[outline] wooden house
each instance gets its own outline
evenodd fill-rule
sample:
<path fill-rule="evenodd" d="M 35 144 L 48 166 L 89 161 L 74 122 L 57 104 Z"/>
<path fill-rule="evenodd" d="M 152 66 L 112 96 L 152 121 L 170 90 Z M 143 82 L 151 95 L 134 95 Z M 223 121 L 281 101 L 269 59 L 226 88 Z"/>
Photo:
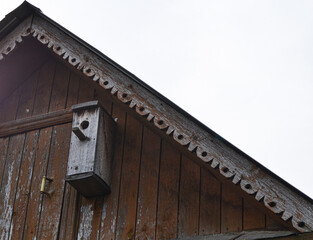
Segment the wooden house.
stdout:
<path fill-rule="evenodd" d="M 46 16 L 36 7 L 25 2 L 0 21 L 0 179 L 1 183 L 0 202 L 0 240 L 15 239 L 99 239 L 103 240 L 160 239 L 313 239 L 313 201 L 305 195 L 248 156 L 113 61 Z M 100 162 L 89 169 L 92 174 L 100 169 L 105 160 L 104 175 L 96 184 L 100 183 L 100 195 L 91 179 L 72 182 L 69 174 L 70 160 L 75 162 L 75 171 L 85 159 L 75 154 L 86 150 L 88 154 L 83 155 L 88 158 L 92 155 L 89 144 L 96 140 L 83 132 L 90 129 L 89 125 L 97 124 L 98 140 L 94 160 Z M 89 116 L 89 122 L 75 127 L 73 119 L 82 116 L 80 111 L 95 112 L 94 108 L 101 109 L 101 117 L 96 120 Z M 80 147 L 74 148 L 75 140 Z"/>

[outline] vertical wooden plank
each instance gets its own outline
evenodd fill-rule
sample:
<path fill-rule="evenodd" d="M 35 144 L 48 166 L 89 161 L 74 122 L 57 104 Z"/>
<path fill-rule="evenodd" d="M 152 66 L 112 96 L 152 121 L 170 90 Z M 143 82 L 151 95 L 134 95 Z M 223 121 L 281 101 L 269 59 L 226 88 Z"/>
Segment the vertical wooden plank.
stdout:
<path fill-rule="evenodd" d="M 234 232 L 241 231 L 242 229 L 242 197 L 236 193 L 234 187 L 227 184 L 222 184 L 222 192 L 221 225 L 221 232 Z"/>
<path fill-rule="evenodd" d="M 53 112 L 59 110 L 64 109 L 66 104 L 67 95 L 69 79 L 69 75 L 70 73 L 67 67 L 66 67 L 62 64 L 58 62 L 56 65 L 56 69 L 55 71 L 52 90 L 50 103 L 49 112 Z"/>
<path fill-rule="evenodd" d="M 256 207 L 254 203 L 251 202 L 251 200 L 245 199 L 244 198 L 243 213 L 243 230 L 263 229 L 265 229 L 266 226 L 265 221 L 265 214 Z"/>
<path fill-rule="evenodd" d="M 31 189 L 29 197 L 29 203 L 27 209 L 26 218 L 25 222 L 24 227 L 23 239 L 28 240 L 35 239 L 38 232 L 39 221 L 42 207 L 42 200 L 43 196 L 40 193 L 41 180 L 46 173 L 47 166 L 50 148 L 50 145 L 52 133 L 52 128 L 46 128 L 40 130 L 39 138 L 37 147 L 35 155 L 34 173 L 31 184 Z"/>
<path fill-rule="evenodd" d="M 76 221 L 78 213 L 77 212 L 77 202 L 78 200 L 77 195 L 77 191 L 70 184 L 66 183 L 65 182 L 65 187 L 64 200 L 62 206 L 62 210 L 60 224 L 59 239 L 68 240 L 72 240 L 76 231 L 75 229 L 76 227 Z"/>
<path fill-rule="evenodd" d="M 99 102 L 108 113 L 111 114 L 112 106 L 112 102 L 106 94 L 104 89 L 100 86 L 95 88 L 94 97 L 94 99 L 99 101 Z"/>
<path fill-rule="evenodd" d="M 19 98 L 20 94 L 20 89 L 17 89 L 9 96 L 4 100 L 2 101 L 1 106 L 2 104 L 1 109 L 0 122 L 4 122 L 11 121 L 15 119 L 18 107 Z"/>
<path fill-rule="evenodd" d="M 70 72 L 70 77 L 68 91 L 67 96 L 67 100 L 66 107 L 71 107 L 72 105 L 77 104 L 78 95 L 79 87 L 80 77 L 76 74 L 74 72 Z"/>
<path fill-rule="evenodd" d="M 111 188 L 111 192 L 105 199 L 104 204 L 103 202 L 102 217 L 100 235 L 100 240 L 113 239 L 115 238 L 116 225 L 118 212 L 119 193 L 120 185 L 121 169 L 123 156 L 124 140 L 125 135 L 124 135 L 126 124 L 126 113 L 120 108 L 114 104 L 113 109 L 112 117 L 118 119 L 117 123 L 115 140 L 114 147 L 114 158 L 112 162 L 112 173 Z"/>
<path fill-rule="evenodd" d="M 70 139 L 71 128 L 71 124 L 63 124 L 65 125 L 54 126 L 53 131 L 52 140 L 48 163 L 47 176 L 53 178 L 53 182 L 47 184 L 47 190 L 50 194 L 50 197 L 44 196 L 42 205 L 42 209 L 38 234 L 37 239 L 57 239 L 63 198 L 65 179 L 66 170 L 68 155 Z"/>
<path fill-rule="evenodd" d="M 200 199 L 199 201 L 200 191 L 200 167 L 193 162 L 188 157 L 182 156 L 181 171 L 180 191 L 179 210 L 179 216 L 178 235 L 179 237 L 192 236 L 198 235 L 199 223 L 199 207 Z"/>
<path fill-rule="evenodd" d="M 283 223 L 279 222 L 284 220 L 278 220 L 273 218 L 270 214 L 266 214 L 266 229 L 269 230 L 286 230 L 286 227 Z"/>
<path fill-rule="evenodd" d="M 48 236 L 49 239 L 56 239 L 59 233 L 58 233 L 63 203 L 63 196 L 65 188 L 65 177 L 67 165 L 67 158 L 70 140 L 70 124 L 67 125 L 57 126 L 53 128 L 54 140 L 50 153 L 47 172 L 49 178 L 56 178 L 52 183 L 48 184 L 56 188 L 55 189 L 54 196 L 50 198 L 44 196 L 43 201 L 43 205 L 40 221 L 40 229 L 38 235 L 41 236 Z M 49 112 L 53 112 L 59 110 L 64 109 L 66 106 L 69 78 L 69 69 L 57 61 L 55 68 L 51 93 L 51 97 L 49 105 Z M 60 203 L 56 206 L 58 211 L 54 211 L 52 215 L 49 215 L 49 211 L 53 211 L 50 205 L 52 202 L 52 198 L 54 204 Z M 50 229 L 50 224 L 54 224 L 54 230 L 47 234 L 47 229 Z M 48 222 L 42 216 L 47 216 L 48 214 L 50 218 L 50 222 Z M 58 166 L 61 161 L 58 157 L 62 157 L 62 165 Z M 47 209 L 44 207 L 48 204 Z M 62 130 L 66 131 L 63 134 Z M 55 151 L 61 151 L 56 153 Z M 55 168 L 61 168 L 58 170 Z"/>
<path fill-rule="evenodd" d="M 30 187 L 33 173 L 33 168 L 37 143 L 39 132 L 38 130 L 31 132 L 27 133 L 26 136 L 22 158 L 21 163 L 21 167 L 18 182 L 16 197 L 14 204 L 13 211 L 14 213 L 12 217 L 10 235 L 9 239 L 21 239 L 23 233 L 24 223 L 26 215 L 27 208 L 30 191 Z"/>
<path fill-rule="evenodd" d="M 200 214 L 199 231 L 199 235 L 206 235 L 211 234 L 220 233 L 220 214 L 221 208 L 220 204 L 221 194 L 221 183 L 214 177 L 210 173 L 207 169 L 201 167 L 201 185 L 200 208 Z"/>
<path fill-rule="evenodd" d="M 103 197 L 95 197 L 91 199 L 86 199 L 83 197 L 81 198 L 83 202 L 81 205 L 80 210 L 80 216 L 78 230 L 77 236 L 77 240 L 89 240 L 98 239 L 99 231 L 99 227 L 101 219 L 101 213 L 103 202 Z"/>
<path fill-rule="evenodd" d="M 2 181 L 2 185 L 0 193 L 0 239 L 8 239 L 10 232 L 10 225 L 13 212 L 14 200 L 15 200 L 16 188 L 19 175 L 20 167 L 25 137 L 25 134 L 16 135 L 11 137 L 8 149 L 6 164 L 4 173 Z"/>
<path fill-rule="evenodd" d="M 163 140 L 162 145 L 162 152 L 160 165 L 159 188 L 158 202 L 157 221 L 157 226 L 156 239 L 168 239 L 177 238 L 177 231 L 178 209 L 178 199 L 179 185 L 180 163 L 180 153 L 175 149 L 167 142 Z"/>
<path fill-rule="evenodd" d="M 76 223 L 78 215 L 78 209 L 77 211 L 78 203 L 78 195 L 76 190 L 69 184 L 65 182 L 65 189 L 64 198 L 62 206 L 61 222 L 60 223 L 59 239 L 68 240 L 72 240 L 76 232 Z M 68 108 L 75 104 L 77 104 L 79 84 L 80 79 L 78 75 L 70 71 L 70 78 L 68 86 L 67 95 L 66 108 Z"/>
<path fill-rule="evenodd" d="M 80 78 L 79 88 L 78 103 L 81 103 L 94 100 L 94 89 L 91 85 L 90 82 L 86 81 L 89 79 Z M 91 79 L 90 81 L 92 81 Z"/>
<path fill-rule="evenodd" d="M 136 232 L 136 239 L 155 239 L 156 226 L 155 222 L 156 222 L 157 195 L 158 189 L 159 164 L 160 158 L 160 146 L 161 140 L 159 136 L 154 133 L 149 129 L 145 127 L 144 129 L 143 140 L 140 174 L 139 186 L 138 201 Z"/>
<path fill-rule="evenodd" d="M 18 180 L 17 186 L 17 190 L 13 208 L 14 215 L 13 215 L 11 220 L 10 239 L 19 239 L 22 237 L 28 202 L 31 182 L 33 171 L 35 151 L 39 134 L 39 130 L 37 130 L 26 134 L 23 152 L 21 162 L 21 167 Z M 23 87 L 19 100 L 18 109 L 16 119 L 25 118 L 31 116 L 33 108 L 37 83 L 39 75 L 39 71 L 37 71 L 32 74 L 28 80 L 24 82 Z"/>
<path fill-rule="evenodd" d="M 0 186 L 1 188 L 2 179 L 5 169 L 5 165 L 6 161 L 8 148 L 9 142 L 9 137 L 5 137 L 7 138 L 0 138 Z"/>
<path fill-rule="evenodd" d="M 37 86 L 34 107 L 32 115 L 37 115 L 41 114 L 46 113 L 48 112 L 51 93 L 51 89 L 52 87 L 55 70 L 55 67 L 56 63 L 54 59 L 48 61 L 41 67 Z"/>
<path fill-rule="evenodd" d="M 39 135 L 38 146 L 36 152 L 34 167 L 34 175 L 32 179 L 31 186 L 31 193 L 29 198 L 29 202 L 27 210 L 23 236 L 24 239 L 33 239 L 38 235 L 40 218 L 41 214 L 43 197 L 40 193 L 40 187 L 42 178 L 46 174 L 50 148 L 52 132 L 52 128 L 41 129 Z M 56 63 L 54 59 L 51 59 L 41 66 L 39 70 L 39 74 L 36 88 L 36 92 L 33 106 L 32 115 L 37 115 L 47 113 L 49 109 L 50 99 L 52 88 L 55 71 L 55 67 Z"/>
<path fill-rule="evenodd" d="M 83 196 L 79 194 L 79 199 L 80 197 L 79 204 L 80 202 L 79 211 L 77 231 L 77 239 L 96 239 L 99 231 L 101 220 L 101 212 L 102 208 L 101 199 L 95 197 L 93 198 L 88 198 L 88 199 Z M 80 78 L 79 89 L 78 99 L 78 103 L 81 103 L 94 100 L 94 95 L 95 89 L 91 84 L 90 79 Z"/>
<path fill-rule="evenodd" d="M 117 225 L 116 234 L 116 239 L 134 239 L 136 218 L 137 206 L 137 202 L 139 174 L 140 158 L 141 150 L 142 130 L 142 126 L 139 121 L 138 121 L 128 114 L 126 124 L 126 132 L 124 148 L 123 157 L 122 175 L 121 178 L 120 194 Z"/>
<path fill-rule="evenodd" d="M 81 196 L 81 203 L 80 216 L 78 228 L 78 234 L 77 239 L 97 239 L 100 235 L 101 221 L 102 221 L 101 217 L 104 201 L 104 197 L 100 197 L 92 198 L 87 199 Z M 105 110 L 110 114 L 111 114 L 112 103 L 106 99 L 104 95 L 103 96 L 104 89 L 100 88 L 93 88 L 89 82 L 85 87 L 86 82 L 85 81 L 82 83 L 84 87 L 80 89 L 79 100 L 80 102 L 86 100 L 86 101 L 95 100 L 99 100 Z"/>
<path fill-rule="evenodd" d="M 37 71 L 32 74 L 28 80 L 23 83 L 22 87 L 21 96 L 20 96 L 18 109 L 16 119 L 26 118 L 31 116 L 33 108 L 35 96 L 37 83 L 39 75 L 39 71 Z"/>

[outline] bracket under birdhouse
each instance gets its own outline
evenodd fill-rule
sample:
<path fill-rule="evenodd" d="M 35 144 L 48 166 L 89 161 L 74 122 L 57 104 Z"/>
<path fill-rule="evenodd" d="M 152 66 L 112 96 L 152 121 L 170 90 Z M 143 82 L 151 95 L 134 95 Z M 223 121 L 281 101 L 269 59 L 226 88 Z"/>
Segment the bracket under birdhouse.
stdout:
<path fill-rule="evenodd" d="M 72 132 L 71 139 L 68 161 L 66 180 L 69 183 L 79 192 L 86 197 L 90 197 L 106 195 L 110 192 L 111 164 L 115 127 L 116 124 L 109 114 L 102 108 L 98 101 L 93 101 L 72 106 L 73 114 Z"/>

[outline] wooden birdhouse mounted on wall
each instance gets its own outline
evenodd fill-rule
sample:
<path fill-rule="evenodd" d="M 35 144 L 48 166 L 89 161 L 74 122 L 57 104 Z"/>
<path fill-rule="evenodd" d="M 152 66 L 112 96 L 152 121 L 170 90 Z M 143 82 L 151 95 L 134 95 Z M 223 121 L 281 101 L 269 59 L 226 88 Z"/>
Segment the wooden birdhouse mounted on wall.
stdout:
<path fill-rule="evenodd" d="M 100 196 L 108 194 L 110 190 L 111 165 L 113 141 L 114 135 L 115 123 L 108 113 L 104 111 L 104 110 L 97 101 L 92 101 L 72 106 L 72 109 L 74 113 L 73 117 L 71 141 L 70 146 L 66 179 L 76 190 L 86 197 Z"/>

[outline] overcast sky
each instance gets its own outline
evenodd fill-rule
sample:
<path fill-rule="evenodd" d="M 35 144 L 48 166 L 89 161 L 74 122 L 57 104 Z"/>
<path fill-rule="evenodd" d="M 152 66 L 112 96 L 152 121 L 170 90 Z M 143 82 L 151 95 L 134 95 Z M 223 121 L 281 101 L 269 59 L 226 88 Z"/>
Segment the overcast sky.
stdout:
<path fill-rule="evenodd" d="M 221 0 L 209 1 L 160 0 L 104 1 L 58 1 L 30 0 L 31 3 L 39 8 L 48 16 L 102 52 L 137 76 L 243 151 L 309 196 L 313 199 L 313 13 L 313 1 L 294 0 L 226 1 Z M 0 19 L 23 2 L 21 1 L 7 0 L 0 0 Z"/>

